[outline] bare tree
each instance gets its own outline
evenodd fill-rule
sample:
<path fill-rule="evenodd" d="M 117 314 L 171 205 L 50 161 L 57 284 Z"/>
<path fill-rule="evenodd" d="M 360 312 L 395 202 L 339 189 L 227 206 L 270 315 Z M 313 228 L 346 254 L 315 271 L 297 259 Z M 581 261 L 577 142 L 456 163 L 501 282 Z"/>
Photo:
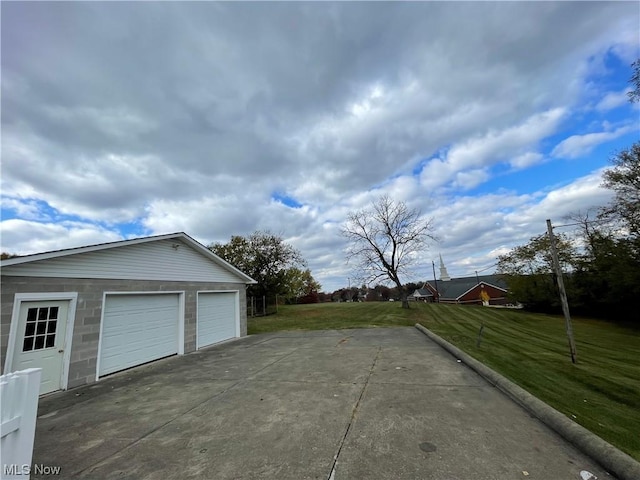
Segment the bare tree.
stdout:
<path fill-rule="evenodd" d="M 350 213 L 341 233 L 352 242 L 348 250 L 348 259 L 356 261 L 361 278 L 368 283 L 378 280 L 387 279 L 392 281 L 400 293 L 403 308 L 409 308 L 407 297 L 408 293 L 403 286 L 400 277 L 407 274 L 407 269 L 416 259 L 416 254 L 425 249 L 429 240 L 435 240 L 431 221 L 422 219 L 421 212 L 416 209 L 409 209 L 404 202 L 397 202 L 385 195 L 372 204 L 370 208 Z"/>

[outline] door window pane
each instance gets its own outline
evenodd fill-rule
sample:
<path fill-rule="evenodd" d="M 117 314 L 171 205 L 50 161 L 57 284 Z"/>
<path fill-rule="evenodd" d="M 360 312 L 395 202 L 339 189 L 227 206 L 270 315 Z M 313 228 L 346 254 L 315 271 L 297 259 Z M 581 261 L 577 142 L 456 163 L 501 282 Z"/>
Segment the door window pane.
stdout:
<path fill-rule="evenodd" d="M 25 352 L 33 350 L 34 337 L 30 337 L 24 339 L 23 348 L 23 352 Z"/>
<path fill-rule="evenodd" d="M 24 333 L 23 348 L 23 352 L 55 347 L 55 343 L 57 327 L 57 321 L 59 309 L 56 305 L 51 307 L 28 308 L 27 312 L 27 316 Z"/>
<path fill-rule="evenodd" d="M 28 323 L 26 324 L 25 337 L 35 335 L 36 324 L 34 323 Z"/>

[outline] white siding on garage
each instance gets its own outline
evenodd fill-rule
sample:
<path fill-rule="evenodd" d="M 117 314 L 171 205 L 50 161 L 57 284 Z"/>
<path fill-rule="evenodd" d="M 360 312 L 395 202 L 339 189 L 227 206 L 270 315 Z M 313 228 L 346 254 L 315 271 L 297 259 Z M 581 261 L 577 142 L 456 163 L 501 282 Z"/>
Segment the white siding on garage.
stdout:
<path fill-rule="evenodd" d="M 206 346 L 239 336 L 238 296 L 236 292 L 199 292 L 198 297 L 197 320 L 197 348 L 202 348 Z"/>
<path fill-rule="evenodd" d="M 230 282 L 236 283 L 240 280 L 237 275 L 217 264 L 178 239 L 166 239 L 131 245 L 41 260 L 22 264 L 3 267 L 3 275 L 43 277 L 79 278 L 124 279 L 182 281 Z"/>
<path fill-rule="evenodd" d="M 131 295 L 107 295 L 103 314 L 98 376 L 102 376 L 167 356 L 178 353 L 180 314 L 179 294 L 133 294 Z"/>

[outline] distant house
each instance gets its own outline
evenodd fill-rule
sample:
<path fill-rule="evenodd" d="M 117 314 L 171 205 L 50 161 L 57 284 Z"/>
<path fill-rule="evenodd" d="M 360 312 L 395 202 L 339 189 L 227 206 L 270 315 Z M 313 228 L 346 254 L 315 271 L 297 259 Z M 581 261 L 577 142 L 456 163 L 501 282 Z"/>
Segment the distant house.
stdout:
<path fill-rule="evenodd" d="M 411 297 L 413 300 L 427 302 L 433 302 L 435 298 L 433 293 L 427 288 L 422 288 L 414 291 Z"/>
<path fill-rule="evenodd" d="M 440 279 L 436 281 L 427 281 L 422 288 L 415 291 L 412 296 L 415 300 L 434 301 L 441 303 L 472 304 L 503 305 L 507 303 L 507 285 L 504 279 L 498 275 L 487 275 L 456 278 L 451 278 L 448 273 L 440 255 Z"/>
<path fill-rule="evenodd" d="M 453 278 L 447 281 L 430 282 L 426 282 L 421 290 L 428 290 L 433 295 L 434 299 L 440 303 L 475 304 L 483 304 L 483 299 L 490 305 L 503 305 L 507 303 L 507 286 L 505 281 L 499 275 L 484 275 L 476 277 L 477 276 L 458 278 Z"/>

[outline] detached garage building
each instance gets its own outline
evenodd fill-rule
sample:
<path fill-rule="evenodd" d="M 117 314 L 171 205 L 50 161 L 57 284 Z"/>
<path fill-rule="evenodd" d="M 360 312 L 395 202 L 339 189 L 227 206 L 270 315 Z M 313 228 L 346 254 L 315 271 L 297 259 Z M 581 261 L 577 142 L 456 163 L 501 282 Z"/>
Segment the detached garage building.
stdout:
<path fill-rule="evenodd" d="M 107 375 L 171 355 L 188 353 L 227 340 L 246 335 L 246 285 L 256 282 L 184 233 L 176 233 L 63 250 L 7 259 L 1 262 L 2 291 L 1 328 L 1 357 L 3 373 L 34 367 L 42 368 L 41 394 L 94 382 Z"/>

